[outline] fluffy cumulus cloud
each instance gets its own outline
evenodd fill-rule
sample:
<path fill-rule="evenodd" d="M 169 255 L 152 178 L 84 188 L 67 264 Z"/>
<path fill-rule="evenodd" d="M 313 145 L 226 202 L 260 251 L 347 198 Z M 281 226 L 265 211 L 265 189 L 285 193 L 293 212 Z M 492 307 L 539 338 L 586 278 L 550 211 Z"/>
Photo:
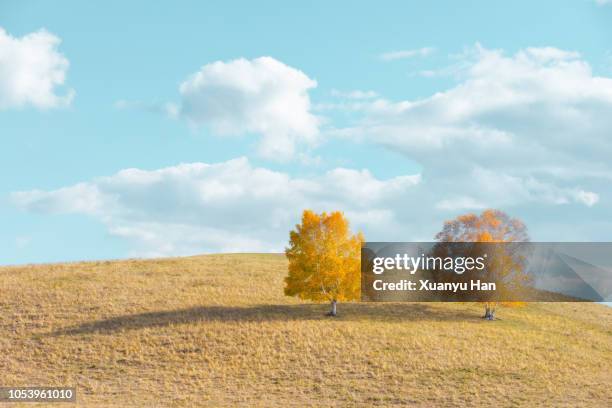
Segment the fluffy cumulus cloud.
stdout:
<path fill-rule="evenodd" d="M 56 36 L 44 30 L 40 30 L 26 35 L 20 38 L 12 36 L 0 27 L 0 109 L 32 106 L 42 109 L 52 108 L 64 106 L 70 103 L 74 95 L 74 90 L 70 89 L 61 90 L 66 78 L 69 62 L 58 50 L 60 39 Z"/>
<path fill-rule="evenodd" d="M 433 208 L 442 211 L 476 210 L 487 207 L 521 208 L 544 206 L 563 207 L 575 215 L 576 206 L 588 209 L 604 205 L 611 211 L 609 188 L 612 177 L 612 115 L 612 78 L 596 76 L 578 53 L 549 47 L 524 49 L 510 56 L 498 50 L 490 50 L 477 46 L 465 56 L 458 85 L 423 99 L 394 102 L 379 98 L 369 102 L 351 106 L 361 112 L 360 120 L 351 126 L 335 131 L 336 135 L 358 141 L 379 143 L 402 153 L 423 166 L 423 179 Z"/>
<path fill-rule="evenodd" d="M 20 208 L 39 213 L 63 213 L 88 215 L 106 224 L 111 234 L 131 240 L 135 244 L 134 251 L 136 255 L 153 256 L 225 251 L 281 251 L 286 243 L 288 231 L 299 219 L 301 208 L 311 208 L 318 210 L 344 210 L 351 218 L 356 228 L 388 228 L 394 225 L 394 215 L 387 204 L 403 197 L 419 185 L 419 175 L 398 176 L 387 180 L 379 180 L 366 170 L 338 168 L 314 177 L 292 177 L 287 174 L 253 166 L 245 157 L 215 164 L 192 163 L 151 171 L 127 169 L 116 174 L 53 191 L 29 191 L 13 193 L 12 199 Z"/>
<path fill-rule="evenodd" d="M 196 125 L 206 125 L 217 135 L 230 135 L 253 134 L 260 136 L 259 153 L 264 157 L 276 159 L 286 159 L 293 156 L 296 146 L 302 144 L 315 144 L 319 131 L 319 119 L 311 113 L 311 107 L 308 91 L 317 86 L 316 82 L 301 71 L 270 57 L 262 57 L 251 60 L 239 59 L 227 62 L 220 61 L 205 65 L 180 85 L 181 104 L 170 109 L 171 115 L 178 116 Z"/>

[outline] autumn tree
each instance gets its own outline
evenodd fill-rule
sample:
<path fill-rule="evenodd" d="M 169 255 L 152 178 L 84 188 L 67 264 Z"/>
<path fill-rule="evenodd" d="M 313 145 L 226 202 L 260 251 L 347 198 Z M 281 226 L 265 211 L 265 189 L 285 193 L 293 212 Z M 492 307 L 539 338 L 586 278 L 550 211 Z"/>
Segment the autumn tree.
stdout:
<path fill-rule="evenodd" d="M 322 213 L 318 214 L 310 210 L 304 210 L 302 217 L 301 224 L 296 225 L 296 229 L 290 232 L 290 243 L 285 252 L 289 262 L 288 275 L 285 279 L 285 287 L 284 291 L 286 295 L 317 301 L 327 301 L 331 302 L 330 316 L 336 316 L 337 301 L 347 301 L 359 299 L 360 293 L 360 249 L 364 240 L 362 233 L 352 234 L 349 228 L 349 222 L 341 212 Z"/>
<path fill-rule="evenodd" d="M 529 236 L 525 224 L 517 218 L 512 218 L 502 211 L 488 208 L 479 215 L 471 214 L 462 215 L 453 220 L 445 222 L 442 230 L 435 237 L 438 242 L 443 243 L 495 243 L 528 242 Z M 527 247 L 519 245 L 492 245 L 490 250 L 496 251 L 489 259 L 488 271 L 497 280 L 504 283 L 506 290 L 524 287 L 529 284 L 530 276 L 526 274 L 524 266 L 525 256 L 521 251 Z M 494 319 L 497 302 L 485 302 L 485 313 L 484 318 L 490 320 Z M 522 302 L 501 302 L 509 306 L 519 306 Z M 454 246 L 446 245 L 447 249 Z"/>

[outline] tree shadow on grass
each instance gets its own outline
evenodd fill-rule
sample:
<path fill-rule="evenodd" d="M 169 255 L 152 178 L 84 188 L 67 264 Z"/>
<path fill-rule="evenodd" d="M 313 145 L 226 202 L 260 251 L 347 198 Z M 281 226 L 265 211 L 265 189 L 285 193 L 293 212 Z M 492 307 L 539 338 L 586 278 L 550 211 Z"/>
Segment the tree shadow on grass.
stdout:
<path fill-rule="evenodd" d="M 89 322 L 57 330 L 48 335 L 53 336 L 101 333 L 106 334 L 122 331 L 154 327 L 162 327 L 179 324 L 205 324 L 209 322 L 259 322 L 282 321 L 314 321 L 318 320 L 341 321 L 382 321 L 386 322 L 435 321 L 473 321 L 480 320 L 477 314 L 462 307 L 454 308 L 441 308 L 422 303 L 347 303 L 338 305 L 338 316 L 334 318 L 325 316 L 329 305 L 313 304 L 285 305 L 260 305 L 239 307 L 223 306 L 205 306 L 167 311 L 150 312 L 112 317 L 107 319 Z"/>

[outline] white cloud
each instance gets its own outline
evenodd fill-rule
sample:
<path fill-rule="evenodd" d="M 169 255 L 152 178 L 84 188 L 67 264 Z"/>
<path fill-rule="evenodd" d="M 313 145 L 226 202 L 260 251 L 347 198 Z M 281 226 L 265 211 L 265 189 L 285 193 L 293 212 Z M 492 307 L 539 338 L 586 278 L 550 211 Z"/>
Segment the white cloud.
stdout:
<path fill-rule="evenodd" d="M 440 218 L 436 211 L 464 211 L 492 207 L 521 212 L 527 217 L 545 207 L 553 214 L 556 208 L 565 208 L 562 222 L 568 217 L 585 217 L 583 210 L 599 208 L 610 213 L 612 209 L 609 184 L 612 179 L 612 114 L 612 78 L 594 75 L 588 63 L 576 52 L 549 47 L 524 49 L 509 57 L 499 50 L 489 50 L 477 45 L 456 64 L 459 81 L 458 85 L 423 99 L 394 102 L 380 98 L 347 105 L 337 104 L 333 108 L 361 112 L 359 119 L 350 126 L 335 130 L 334 136 L 359 142 L 380 144 L 403 154 L 423 167 L 421 189 L 427 192 L 419 198 L 420 204 L 431 209 L 432 218 Z M 533 227 L 541 237 L 547 236 L 547 231 Z"/>
<path fill-rule="evenodd" d="M 575 199 L 579 202 L 581 202 L 587 206 L 592 206 L 596 204 L 599 200 L 599 195 L 595 193 L 581 190 L 579 190 L 575 192 Z"/>
<path fill-rule="evenodd" d="M 599 5 L 603 5 L 612 4 L 612 0 L 595 0 L 595 2 Z"/>
<path fill-rule="evenodd" d="M 435 207 L 438 209 L 448 211 L 465 211 L 482 210 L 488 207 L 482 203 L 481 203 L 470 197 L 462 196 L 454 197 L 448 199 L 444 199 L 436 203 Z"/>
<path fill-rule="evenodd" d="M 422 70 L 418 72 L 418 75 L 423 77 L 430 78 L 439 75 L 437 71 L 433 70 Z"/>
<path fill-rule="evenodd" d="M 113 224 L 109 225 L 109 234 L 124 239 L 131 243 L 132 247 L 130 255 L 149 258 L 156 257 L 191 255 L 198 254 L 209 251 L 226 253 L 241 252 L 280 252 L 283 247 L 283 242 L 267 242 L 265 237 L 249 237 L 248 235 L 226 229 L 212 228 L 201 225 L 193 225 L 182 223 L 147 221 L 143 222 L 130 222 L 120 225 Z"/>
<path fill-rule="evenodd" d="M 331 89 L 331 95 L 335 97 L 341 98 L 352 99 L 370 99 L 378 97 L 378 94 L 374 91 L 370 91 L 354 90 L 345 92 L 335 89 Z"/>
<path fill-rule="evenodd" d="M 422 57 L 427 56 L 433 53 L 435 49 L 431 47 L 423 47 L 423 48 L 407 50 L 403 50 L 387 52 L 380 55 L 380 59 L 387 61 L 391 61 L 395 60 L 412 58 L 417 57 Z"/>
<path fill-rule="evenodd" d="M 15 245 L 18 250 L 22 250 L 29 246 L 31 242 L 31 237 L 27 236 L 20 236 L 15 239 Z"/>
<path fill-rule="evenodd" d="M 262 136 L 259 145 L 259 153 L 266 158 L 285 159 L 292 157 L 298 144 L 315 144 L 319 133 L 319 118 L 312 114 L 308 91 L 317 86 L 317 82 L 299 70 L 291 67 L 271 57 L 262 57 L 251 60 L 239 59 L 227 62 L 218 61 L 204 66 L 180 85 L 181 106 L 170 106 L 172 115 L 183 118 L 195 125 L 205 125 L 218 135 L 237 135 L 253 133 Z"/>
<path fill-rule="evenodd" d="M 215 164 L 191 163 L 150 171 L 135 169 L 123 170 L 114 175 L 47 192 L 38 190 L 13 193 L 12 200 L 20 208 L 37 213 L 68 213 L 89 215 L 104 223 L 111 234 L 133 241 L 135 254 L 143 256 L 178 255 L 224 251 L 281 251 L 286 243 L 289 231 L 299 219 L 301 210 L 308 207 L 317 210 L 344 210 L 350 215 L 355 227 L 381 231 L 393 223 L 396 212 L 393 206 L 420 183 L 420 176 L 401 176 L 381 181 L 366 170 L 335 169 L 314 177 L 292 177 L 287 174 L 252 166 L 246 157 Z"/>
<path fill-rule="evenodd" d="M 69 105 L 75 93 L 72 89 L 65 90 L 63 95 L 58 94 L 65 82 L 66 74 L 70 63 L 57 49 L 61 41 L 58 37 L 43 29 L 18 38 L 12 36 L 0 27 L 0 109 L 17 108 L 29 105 L 42 109 L 53 108 Z"/>

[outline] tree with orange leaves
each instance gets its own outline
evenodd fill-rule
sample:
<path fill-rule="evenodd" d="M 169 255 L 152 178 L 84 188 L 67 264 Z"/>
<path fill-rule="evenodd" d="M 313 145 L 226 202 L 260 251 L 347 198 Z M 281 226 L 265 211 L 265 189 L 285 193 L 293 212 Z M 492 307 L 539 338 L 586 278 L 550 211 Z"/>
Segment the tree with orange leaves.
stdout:
<path fill-rule="evenodd" d="M 499 210 L 487 209 L 479 215 L 473 214 L 462 215 L 453 220 L 445 222 L 443 229 L 435 237 L 438 242 L 445 243 L 467 243 L 471 242 L 482 243 L 529 242 L 529 237 L 525 224 L 517 218 L 513 218 Z M 507 288 L 517 288 L 524 287 L 529 283 L 530 277 L 524 272 L 524 257 L 520 251 L 520 246 L 507 245 L 495 247 L 496 254 L 491 258 L 495 260 L 489 267 L 489 272 L 499 280 L 504 282 Z M 490 320 L 494 319 L 497 302 L 485 302 L 485 313 L 484 318 Z M 523 302 L 501 302 L 509 306 L 519 306 Z M 519 248 L 517 252 L 513 248 Z"/>
<path fill-rule="evenodd" d="M 296 226 L 296 230 L 290 232 L 290 244 L 285 252 L 289 262 L 289 272 L 285 280 L 285 285 L 284 293 L 289 296 L 297 296 L 302 299 L 331 302 L 330 316 L 336 316 L 337 301 L 346 301 L 359 299 L 360 293 L 360 251 L 364 239 L 361 233 L 353 235 L 350 230 L 348 221 L 341 212 L 322 213 L 318 214 L 310 210 L 304 210 L 302 217 L 301 224 Z"/>

